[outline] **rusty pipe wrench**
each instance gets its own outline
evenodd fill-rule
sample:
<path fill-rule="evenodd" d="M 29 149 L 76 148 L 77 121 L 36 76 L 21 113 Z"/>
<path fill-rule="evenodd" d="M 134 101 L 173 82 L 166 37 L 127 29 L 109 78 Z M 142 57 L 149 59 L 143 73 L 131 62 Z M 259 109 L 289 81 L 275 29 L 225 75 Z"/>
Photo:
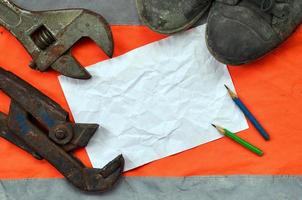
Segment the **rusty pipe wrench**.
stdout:
<path fill-rule="evenodd" d="M 20 8 L 8 0 L 0 0 L 0 24 L 10 31 L 23 45 L 27 50 L 33 59 L 30 65 L 32 68 L 40 71 L 45 71 L 50 67 L 55 70 L 66 76 L 79 79 L 89 79 L 91 76 L 75 59 L 71 54 L 71 49 L 76 42 L 85 37 L 90 38 L 97 43 L 110 58 L 113 53 L 113 41 L 111 31 L 109 26 L 105 19 L 100 15 L 84 9 L 71 9 L 47 11 L 29 11 Z"/>
<path fill-rule="evenodd" d="M 124 160 L 122 154 L 109 163 L 103 169 L 89 168 L 85 167 L 82 162 L 72 155 L 72 151 L 79 148 L 85 147 L 98 128 L 98 124 L 83 124 L 73 123 L 69 121 L 68 113 L 62 107 L 39 91 L 15 75 L 1 68 L 0 69 L 0 89 L 11 98 L 10 110 L 8 116 L 0 112 L 0 136 L 6 139 L 31 154 L 38 159 L 45 159 L 64 175 L 68 181 L 81 190 L 88 191 L 104 192 L 112 188 L 119 179 L 122 173 L 124 165 Z"/>

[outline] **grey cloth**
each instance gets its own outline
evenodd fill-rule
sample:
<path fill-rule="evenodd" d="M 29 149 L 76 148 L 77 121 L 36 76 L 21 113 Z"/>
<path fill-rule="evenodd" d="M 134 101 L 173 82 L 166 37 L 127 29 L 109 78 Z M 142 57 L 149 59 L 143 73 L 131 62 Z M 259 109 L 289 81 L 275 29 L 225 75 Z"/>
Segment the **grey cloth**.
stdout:
<path fill-rule="evenodd" d="M 123 25 L 126 24 L 133 25 L 137 25 L 141 24 L 136 10 L 136 5 L 135 0 L 10 0 L 17 5 L 21 7 L 26 9 L 35 11 L 48 10 L 60 9 L 73 8 L 83 8 L 91 10 L 102 15 L 111 24 L 119 24 Z"/>
<path fill-rule="evenodd" d="M 55 4 L 53 0 L 10 0 L 17 5 L 21 7 L 26 9 L 35 11 L 50 10 L 58 9 L 79 8 L 83 8 L 91 10 L 102 15 L 110 24 L 115 25 L 142 25 L 137 12 L 136 8 L 136 4 L 135 0 L 55 0 Z M 206 22 L 206 18 L 207 14 L 195 24 L 196 25 L 204 24 Z"/>
<path fill-rule="evenodd" d="M 89 194 L 81 192 L 71 186 L 63 179 L 50 179 L 20 180 L 2 180 L 0 187 L 0 200 L 91 200 L 181 200 L 300 200 L 302 196 L 302 177 L 286 176 L 234 176 L 222 177 L 211 177 L 162 178 L 140 177 L 126 177 L 121 182 L 114 190 L 103 194 Z"/>

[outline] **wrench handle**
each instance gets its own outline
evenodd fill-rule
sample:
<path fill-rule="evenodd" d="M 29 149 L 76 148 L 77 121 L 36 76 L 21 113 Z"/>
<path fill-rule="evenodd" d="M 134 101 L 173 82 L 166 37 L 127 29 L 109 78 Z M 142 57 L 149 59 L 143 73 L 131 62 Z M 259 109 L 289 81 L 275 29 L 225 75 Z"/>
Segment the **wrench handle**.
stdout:
<path fill-rule="evenodd" d="M 14 4 L 12 3 L 8 0 L 0 0 L 0 25 L 1 25 L 9 29 L 15 27 L 20 24 L 21 20 L 21 13 L 26 11 L 21 9 Z"/>

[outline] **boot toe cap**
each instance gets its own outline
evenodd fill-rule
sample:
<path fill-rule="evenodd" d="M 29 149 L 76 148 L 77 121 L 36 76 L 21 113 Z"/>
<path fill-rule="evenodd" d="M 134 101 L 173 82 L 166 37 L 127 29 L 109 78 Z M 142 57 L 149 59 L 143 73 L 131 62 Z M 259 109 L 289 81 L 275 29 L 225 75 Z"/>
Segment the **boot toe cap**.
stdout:
<path fill-rule="evenodd" d="M 140 18 L 143 22 L 153 30 L 157 32 L 162 33 L 169 34 L 178 32 L 186 29 L 190 27 L 196 23 L 206 12 L 210 6 L 212 0 L 149 0 L 136 0 L 137 7 Z"/>
<path fill-rule="evenodd" d="M 257 15 L 246 8 L 222 5 L 224 6 L 215 6 L 209 15 L 206 38 L 208 47 L 210 51 L 216 59 L 226 64 L 235 65 L 239 65 L 258 59 L 274 48 L 278 43 L 278 38 L 269 24 Z"/>

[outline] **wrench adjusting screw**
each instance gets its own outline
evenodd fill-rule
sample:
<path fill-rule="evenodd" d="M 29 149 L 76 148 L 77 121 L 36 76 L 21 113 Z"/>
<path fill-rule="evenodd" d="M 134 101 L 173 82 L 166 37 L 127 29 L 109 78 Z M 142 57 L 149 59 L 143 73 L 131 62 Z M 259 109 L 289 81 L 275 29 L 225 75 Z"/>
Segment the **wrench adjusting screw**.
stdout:
<path fill-rule="evenodd" d="M 56 41 L 56 40 L 52 33 L 43 25 L 42 25 L 35 31 L 31 34 L 31 37 L 35 44 L 42 50 L 44 50 Z"/>

